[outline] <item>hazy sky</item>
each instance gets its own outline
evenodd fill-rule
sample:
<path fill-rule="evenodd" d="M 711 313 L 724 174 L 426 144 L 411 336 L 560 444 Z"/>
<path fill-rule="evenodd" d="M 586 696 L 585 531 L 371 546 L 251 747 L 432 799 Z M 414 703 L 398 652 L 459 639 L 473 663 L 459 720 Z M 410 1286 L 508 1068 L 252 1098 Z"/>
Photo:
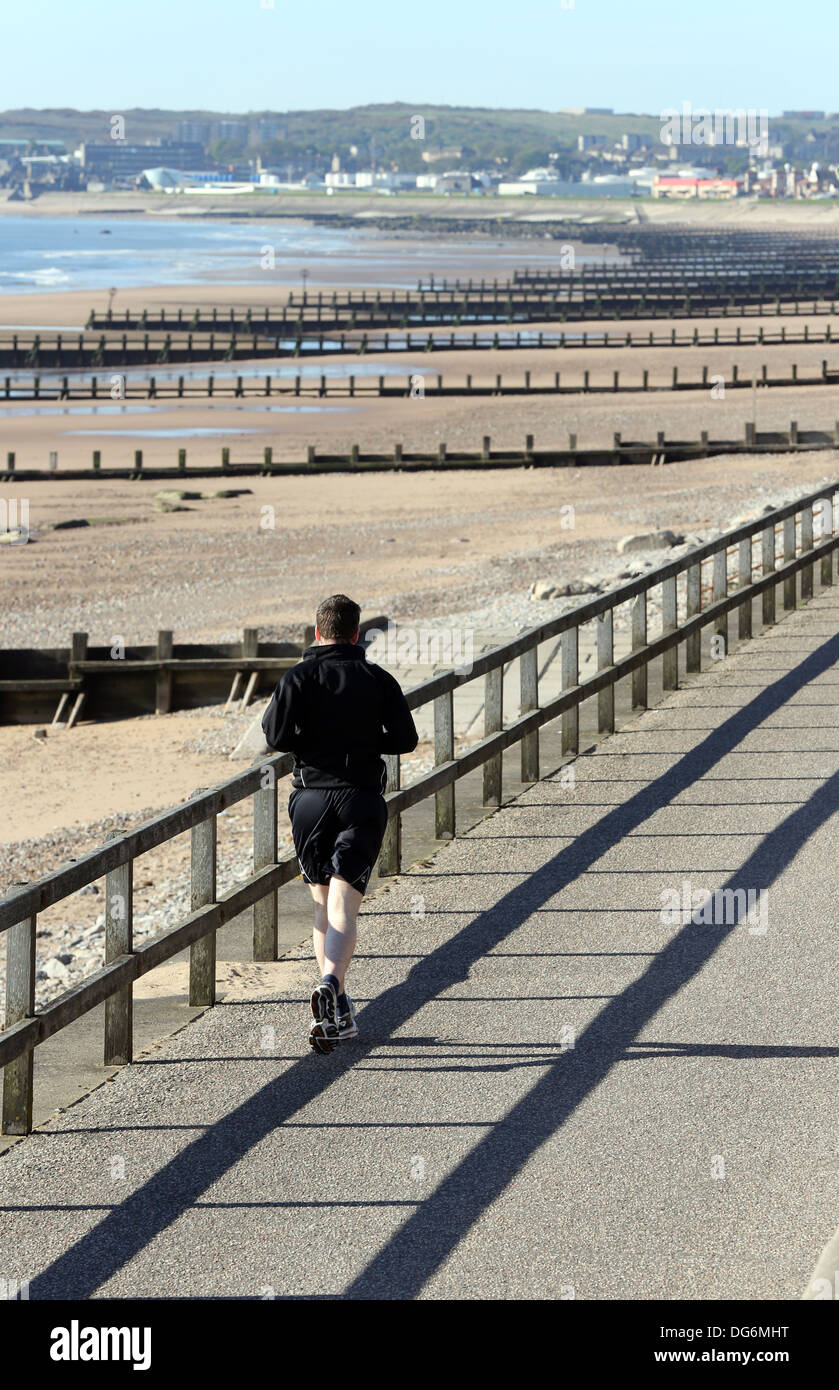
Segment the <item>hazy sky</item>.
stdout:
<path fill-rule="evenodd" d="M 839 0 L 533 0 L 269 0 L 26 0 L 13 8 L 7 3 L 0 31 L 3 58 L 0 106 L 100 108 L 115 113 L 134 106 L 230 111 L 307 109 L 403 100 L 422 110 L 422 103 L 557 110 L 564 106 L 609 106 L 618 111 L 656 112 L 689 100 L 695 108 L 839 108 L 835 71 Z"/>

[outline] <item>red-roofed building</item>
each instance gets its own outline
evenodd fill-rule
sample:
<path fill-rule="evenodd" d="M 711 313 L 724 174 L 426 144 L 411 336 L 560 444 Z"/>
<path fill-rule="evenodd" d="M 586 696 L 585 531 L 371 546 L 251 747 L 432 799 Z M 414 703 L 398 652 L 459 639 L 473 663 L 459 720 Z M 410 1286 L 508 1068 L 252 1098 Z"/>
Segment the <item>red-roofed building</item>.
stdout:
<path fill-rule="evenodd" d="M 692 176 L 685 177 L 676 175 L 658 175 L 653 182 L 653 196 L 657 198 L 665 197 L 684 198 L 733 198 L 738 196 L 744 191 L 742 179 L 713 177 L 703 178 Z"/>

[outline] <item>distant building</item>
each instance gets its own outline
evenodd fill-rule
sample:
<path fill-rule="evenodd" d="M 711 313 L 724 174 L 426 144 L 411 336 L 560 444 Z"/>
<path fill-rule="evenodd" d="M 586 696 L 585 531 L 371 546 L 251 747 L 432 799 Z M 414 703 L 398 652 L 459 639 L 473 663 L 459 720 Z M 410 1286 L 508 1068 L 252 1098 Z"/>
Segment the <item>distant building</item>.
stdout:
<path fill-rule="evenodd" d="M 181 143 L 197 143 L 205 146 L 210 138 L 210 121 L 179 120 L 175 126 L 175 141 Z"/>
<path fill-rule="evenodd" d="M 608 137 L 604 135 L 584 134 L 577 135 L 577 148 L 580 153 L 590 149 L 605 147 L 608 143 Z"/>
<path fill-rule="evenodd" d="M 624 133 L 621 137 L 621 146 L 625 151 L 632 152 L 636 151 L 642 147 L 645 143 L 645 139 L 641 135 L 633 133 Z"/>
<path fill-rule="evenodd" d="M 821 110 L 786 110 L 782 112 L 783 118 L 790 119 L 817 120 L 825 120 L 825 111 Z"/>
<path fill-rule="evenodd" d="M 119 140 L 110 140 L 103 142 L 83 142 L 76 153 L 82 168 L 89 175 L 104 175 L 130 177 L 141 174 L 147 167 L 152 166 L 155 154 L 165 160 L 168 167 L 185 170 L 201 170 L 206 161 L 203 145 L 193 142 L 177 142 L 161 141 L 135 145 Z"/>
<path fill-rule="evenodd" d="M 555 196 L 584 198 L 599 197 L 636 197 L 643 191 L 641 179 L 611 175 L 584 178 L 578 182 L 560 179 L 549 169 L 533 169 L 525 173 L 520 179 L 502 182 L 498 185 L 498 193 L 503 196 Z"/>
<path fill-rule="evenodd" d="M 237 120 L 221 120 L 210 123 L 209 140 L 214 141 L 229 141 L 242 144 L 248 141 L 249 125 L 248 120 Z"/>
<path fill-rule="evenodd" d="M 613 108 L 590 108 L 585 107 L 581 108 L 562 108 L 560 114 L 577 116 L 596 115 L 608 115 L 610 116 L 614 114 Z"/>
<path fill-rule="evenodd" d="M 653 183 L 652 190 L 654 198 L 678 198 L 717 199 L 738 197 L 744 188 L 743 181 L 739 179 L 701 176 L 657 175 Z"/>
<path fill-rule="evenodd" d="M 473 186 L 472 175 L 465 171 L 456 170 L 447 172 L 437 177 L 434 186 L 435 193 L 471 193 Z"/>
<path fill-rule="evenodd" d="M 215 171 L 187 171 L 163 167 L 156 167 L 142 170 L 142 175 L 152 188 L 161 191 L 173 191 L 182 188 L 205 184 L 221 183 L 226 184 L 232 182 L 232 174 Z"/>
<path fill-rule="evenodd" d="M 286 125 L 276 118 L 267 117 L 258 119 L 250 124 L 248 135 L 248 143 L 252 146 L 257 146 L 269 143 L 273 141 L 285 141 L 287 137 Z"/>

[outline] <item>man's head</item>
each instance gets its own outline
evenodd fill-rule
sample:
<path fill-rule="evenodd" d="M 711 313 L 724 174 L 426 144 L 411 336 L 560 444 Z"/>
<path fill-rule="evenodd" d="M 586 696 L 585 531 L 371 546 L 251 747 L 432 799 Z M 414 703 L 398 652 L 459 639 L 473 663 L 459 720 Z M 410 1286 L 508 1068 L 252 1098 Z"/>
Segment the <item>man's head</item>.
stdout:
<path fill-rule="evenodd" d="M 316 637 L 319 643 L 339 642 L 344 643 L 356 643 L 359 633 L 360 608 L 358 604 L 343 594 L 336 594 L 325 599 L 319 606 L 316 616 Z"/>

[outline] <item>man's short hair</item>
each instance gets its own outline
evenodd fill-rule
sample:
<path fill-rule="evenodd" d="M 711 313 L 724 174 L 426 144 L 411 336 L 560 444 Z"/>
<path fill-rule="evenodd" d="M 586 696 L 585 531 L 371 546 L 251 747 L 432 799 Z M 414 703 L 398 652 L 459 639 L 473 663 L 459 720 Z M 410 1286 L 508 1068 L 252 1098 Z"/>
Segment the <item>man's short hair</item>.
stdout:
<path fill-rule="evenodd" d="M 316 616 L 316 624 L 321 637 L 328 640 L 351 642 L 359 626 L 360 616 L 360 606 L 344 594 L 336 594 L 325 599 L 319 606 Z"/>

